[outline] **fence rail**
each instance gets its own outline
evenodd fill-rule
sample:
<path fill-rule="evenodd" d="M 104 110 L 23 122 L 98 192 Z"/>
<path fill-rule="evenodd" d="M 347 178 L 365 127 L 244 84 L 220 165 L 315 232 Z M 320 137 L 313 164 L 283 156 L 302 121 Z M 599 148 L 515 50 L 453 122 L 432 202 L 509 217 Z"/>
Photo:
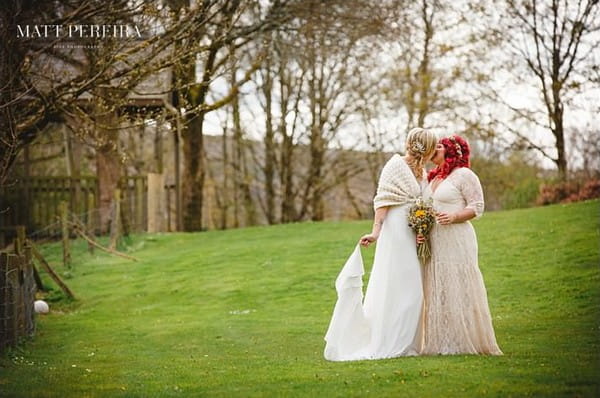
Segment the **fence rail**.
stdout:
<path fill-rule="evenodd" d="M 59 220 L 61 202 L 66 202 L 70 213 L 76 215 L 81 222 L 92 228 L 99 228 L 99 198 L 98 179 L 94 176 L 74 177 L 37 177 L 21 178 L 11 185 L 0 188 L 0 248 L 14 238 L 13 225 L 25 225 L 33 238 L 58 237 L 61 233 L 61 226 Z M 146 176 L 128 176 L 122 178 L 119 184 L 121 195 L 120 199 L 121 217 L 128 232 L 139 232 L 147 230 L 148 214 L 148 184 Z M 164 190 L 166 207 L 164 217 L 164 223 L 166 231 L 173 231 L 177 229 L 175 209 L 175 186 L 167 183 Z"/>

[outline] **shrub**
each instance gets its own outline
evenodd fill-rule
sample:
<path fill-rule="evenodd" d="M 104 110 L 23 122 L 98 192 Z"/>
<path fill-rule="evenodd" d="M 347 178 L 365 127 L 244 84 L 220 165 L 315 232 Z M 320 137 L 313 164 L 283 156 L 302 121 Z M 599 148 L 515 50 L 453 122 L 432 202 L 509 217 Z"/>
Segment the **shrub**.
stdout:
<path fill-rule="evenodd" d="M 600 179 L 592 179 L 585 181 L 573 181 L 546 183 L 541 185 L 536 202 L 539 205 L 544 205 L 556 203 L 567 203 L 581 201 L 596 198 L 600 198 Z"/>
<path fill-rule="evenodd" d="M 577 196 L 575 197 L 570 196 L 567 200 L 568 202 L 581 201 L 596 198 L 600 198 L 600 179 L 595 179 L 593 180 L 589 180 L 584 183 L 582 187 L 579 191 Z"/>

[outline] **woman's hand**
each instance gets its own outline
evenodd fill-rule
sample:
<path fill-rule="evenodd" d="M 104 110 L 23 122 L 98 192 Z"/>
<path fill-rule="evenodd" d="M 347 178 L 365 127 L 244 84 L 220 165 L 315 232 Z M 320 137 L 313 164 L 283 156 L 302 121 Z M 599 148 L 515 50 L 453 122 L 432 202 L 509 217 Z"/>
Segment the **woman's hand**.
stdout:
<path fill-rule="evenodd" d="M 378 235 L 376 235 L 372 233 L 368 234 L 367 234 L 361 237 L 359 241 L 360 245 L 366 248 L 367 247 L 378 239 Z"/>
<path fill-rule="evenodd" d="M 442 225 L 447 225 L 451 224 L 455 222 L 456 218 L 454 214 L 442 213 L 441 212 L 437 214 L 436 219 L 437 222 Z"/>
<path fill-rule="evenodd" d="M 417 244 L 422 244 L 426 242 L 426 237 L 424 235 L 418 234 L 417 235 L 416 240 Z"/>

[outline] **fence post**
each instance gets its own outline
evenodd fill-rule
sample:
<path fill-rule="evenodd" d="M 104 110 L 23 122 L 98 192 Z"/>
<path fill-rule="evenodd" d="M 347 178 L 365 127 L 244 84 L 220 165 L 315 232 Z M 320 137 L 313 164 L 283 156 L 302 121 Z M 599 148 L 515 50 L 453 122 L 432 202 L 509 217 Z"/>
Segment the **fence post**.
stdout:
<path fill-rule="evenodd" d="M 23 253 L 26 238 L 25 227 L 21 225 L 15 227 L 16 231 L 16 238 L 14 244 L 14 248 L 15 254 L 20 255 Z"/>
<path fill-rule="evenodd" d="M 23 187 L 25 199 L 25 203 L 23 207 L 27 210 L 25 216 L 21 221 L 26 225 L 31 225 L 32 217 L 32 208 L 33 210 L 32 201 L 32 195 L 30 190 L 31 174 L 30 145 L 25 145 L 23 151 L 25 179 L 26 182 Z"/>
<path fill-rule="evenodd" d="M 164 208 L 165 197 L 164 180 L 164 174 L 148 173 L 148 233 L 163 232 L 164 230 L 164 218 L 165 213 Z"/>
<path fill-rule="evenodd" d="M 32 250 L 30 245 L 26 243 L 24 254 L 24 285 L 23 287 L 24 291 L 25 311 L 25 331 L 26 335 L 31 336 L 35 333 L 35 313 L 34 309 L 35 295 L 37 288 L 36 277 L 35 279 L 36 274 L 33 263 Z"/>
<path fill-rule="evenodd" d="M 4 248 L 6 245 L 6 231 L 3 227 L 7 225 L 7 223 L 5 220 L 6 211 L 0 211 L 0 248 Z M 5 188 L 2 186 L 0 186 L 0 209 L 4 209 L 8 206 L 4 202 L 3 198 L 5 197 Z M 0 346 L 0 351 L 1 349 L 1 344 Z M 1 312 L 0 315 L 1 317 Z"/>
<path fill-rule="evenodd" d="M 8 253 L 4 252 L 0 252 L 0 351 L 1 353 L 8 344 L 8 320 L 7 315 L 9 302 L 8 279 L 7 281 L 8 269 Z"/>
<path fill-rule="evenodd" d="M 111 222 L 110 237 L 110 242 L 109 247 L 111 250 L 115 250 L 119 241 L 121 232 L 120 229 L 120 217 L 121 213 L 120 206 L 120 189 L 115 189 L 114 194 L 112 208 Z"/>
<path fill-rule="evenodd" d="M 69 237 L 68 214 L 68 203 L 65 201 L 61 201 L 60 206 L 61 233 L 62 237 L 63 263 L 66 268 L 71 268 L 71 264 L 70 241 Z"/>
<path fill-rule="evenodd" d="M 7 262 L 5 284 L 6 293 L 4 298 L 5 304 L 5 310 L 4 314 L 5 322 L 5 339 L 6 345 L 11 346 L 15 345 L 17 341 L 18 319 L 17 320 L 18 296 L 18 272 L 19 268 L 15 261 L 18 257 L 15 255 L 7 255 Z"/>
<path fill-rule="evenodd" d="M 125 237 L 129 237 L 131 230 L 130 207 L 129 194 L 130 190 L 129 185 L 129 178 L 125 178 L 122 182 L 123 202 L 120 206 L 120 220 L 121 234 Z"/>
<path fill-rule="evenodd" d="M 135 227 L 138 232 L 142 232 L 146 229 L 144 223 L 144 186 L 142 178 L 137 178 L 133 181 L 135 181 L 135 187 L 136 191 L 135 195 L 136 197 L 136 201 L 135 208 L 136 212 L 135 219 L 136 217 Z"/>
<path fill-rule="evenodd" d="M 94 199 L 95 197 L 93 192 L 88 192 L 86 200 L 87 200 L 87 207 L 88 211 L 86 223 L 87 234 L 92 237 L 95 235 L 94 222 L 94 216 L 96 213 L 96 208 L 94 204 Z M 92 255 L 94 252 L 94 246 L 88 242 L 88 250 Z"/>
<path fill-rule="evenodd" d="M 15 288 L 15 296 L 16 300 L 15 311 L 16 324 L 17 328 L 15 334 L 15 343 L 18 343 L 21 338 L 25 336 L 26 332 L 27 304 L 26 300 L 27 298 L 25 293 L 26 277 L 25 270 L 26 266 L 25 253 L 25 249 L 23 246 L 23 251 L 17 256 L 13 256 L 17 278 Z"/>

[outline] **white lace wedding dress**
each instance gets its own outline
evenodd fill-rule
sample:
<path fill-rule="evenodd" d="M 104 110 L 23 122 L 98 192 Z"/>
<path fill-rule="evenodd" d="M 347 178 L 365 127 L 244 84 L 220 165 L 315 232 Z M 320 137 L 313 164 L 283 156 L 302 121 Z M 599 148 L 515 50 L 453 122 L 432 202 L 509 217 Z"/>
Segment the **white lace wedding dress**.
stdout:
<path fill-rule="evenodd" d="M 478 247 L 475 232 L 470 222 L 465 222 L 446 225 L 436 224 L 431 231 L 430 240 L 432 255 L 430 260 L 423 268 L 424 300 L 422 336 L 420 354 L 485 354 L 502 355 L 501 351 L 497 344 L 488 305 L 487 294 L 482 275 L 478 266 Z M 434 192 L 428 186 L 424 191 L 424 198 L 432 197 L 435 211 L 451 213 L 468 208 L 475 210 L 476 217 L 482 215 L 484 208 L 483 192 L 478 178 L 469 168 L 457 168 L 439 184 Z"/>
<path fill-rule="evenodd" d="M 332 361 L 342 361 L 387 358 L 417 354 L 418 333 L 423 297 L 420 265 L 416 252 L 416 238 L 414 232 L 407 226 L 407 212 L 412 202 L 391 207 L 386 215 L 375 249 L 374 262 L 363 303 L 362 277 L 364 269 L 360 246 L 357 246 L 340 273 L 336 281 L 336 287 L 338 298 L 326 336 L 325 358 Z M 400 175 L 402 185 L 409 185 L 413 193 L 420 194 L 421 187 L 405 162 L 395 156 L 389 163 L 395 163 L 394 175 Z"/>

